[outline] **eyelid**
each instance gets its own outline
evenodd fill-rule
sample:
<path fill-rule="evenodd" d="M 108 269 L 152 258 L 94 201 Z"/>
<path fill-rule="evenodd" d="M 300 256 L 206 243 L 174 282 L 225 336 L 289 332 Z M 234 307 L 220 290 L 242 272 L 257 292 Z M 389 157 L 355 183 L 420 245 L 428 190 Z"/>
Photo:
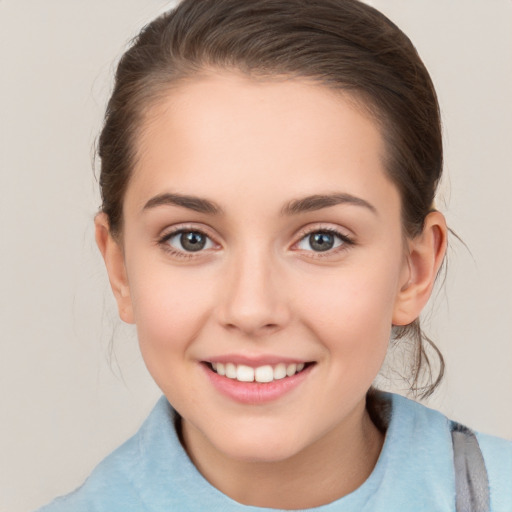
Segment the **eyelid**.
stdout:
<path fill-rule="evenodd" d="M 205 239 L 205 246 L 198 249 L 194 251 L 184 250 L 182 251 L 186 253 L 196 253 L 203 252 L 207 250 L 212 248 L 214 244 L 213 240 L 209 236 L 204 233 L 200 232 L 196 230 L 179 230 L 179 231 L 172 233 L 165 238 L 165 242 L 176 250 L 181 251 L 181 250 L 170 243 L 175 239 L 177 240 L 179 239 L 181 244 L 181 238 L 184 234 L 188 234 L 193 233 L 199 235 Z M 210 247 L 207 246 L 209 242 Z"/>
<path fill-rule="evenodd" d="M 346 228 L 328 223 L 316 223 L 312 224 L 309 224 L 300 229 L 296 236 L 296 241 L 300 240 L 306 236 L 318 232 L 326 232 L 335 234 L 339 236 L 343 239 L 353 241 L 354 235 Z"/>
<path fill-rule="evenodd" d="M 211 233 L 212 230 L 208 227 L 202 224 L 185 223 L 167 227 L 157 236 L 156 243 L 160 246 L 167 252 L 171 253 L 173 255 L 186 258 L 196 257 L 209 251 L 213 248 L 199 250 L 196 252 L 186 251 L 180 250 L 167 243 L 171 238 L 181 233 L 192 232 L 199 233 L 207 237 L 214 245 L 213 249 L 217 249 L 221 246 L 216 239 L 217 237 Z"/>
<path fill-rule="evenodd" d="M 201 233 L 207 236 L 213 240 L 218 238 L 210 227 L 204 224 L 200 223 L 180 223 L 174 225 L 168 226 L 160 231 L 160 235 L 157 235 L 157 239 L 160 240 L 166 239 L 178 233 L 192 231 Z"/>
<path fill-rule="evenodd" d="M 309 225 L 301 229 L 297 235 L 295 241 L 292 245 L 291 250 L 302 251 L 316 257 L 326 257 L 345 250 L 349 247 L 355 245 L 355 241 L 352 234 L 348 234 L 343 228 L 336 226 L 336 227 L 331 224 L 317 224 L 313 225 Z M 320 232 L 328 233 L 338 237 L 343 243 L 332 249 L 323 252 L 317 251 L 310 251 L 297 248 L 298 244 L 308 236 L 315 233 L 319 233 Z"/>
<path fill-rule="evenodd" d="M 296 251 L 300 251 L 307 253 L 314 257 L 326 257 L 348 249 L 351 246 L 356 245 L 353 235 L 348 233 L 348 229 L 325 223 L 307 225 L 300 230 L 294 238 L 294 241 L 290 248 Z M 156 243 L 165 250 L 173 255 L 186 258 L 193 258 L 209 252 L 213 249 L 202 249 L 196 252 L 183 251 L 176 248 L 167 243 L 172 237 L 184 232 L 197 232 L 206 236 L 214 245 L 214 250 L 223 247 L 218 241 L 218 236 L 212 233 L 213 230 L 208 226 L 200 223 L 184 223 L 167 227 L 157 236 Z M 344 242 L 337 247 L 323 252 L 317 251 L 298 249 L 297 246 L 305 237 L 318 232 L 323 232 L 332 234 Z"/>

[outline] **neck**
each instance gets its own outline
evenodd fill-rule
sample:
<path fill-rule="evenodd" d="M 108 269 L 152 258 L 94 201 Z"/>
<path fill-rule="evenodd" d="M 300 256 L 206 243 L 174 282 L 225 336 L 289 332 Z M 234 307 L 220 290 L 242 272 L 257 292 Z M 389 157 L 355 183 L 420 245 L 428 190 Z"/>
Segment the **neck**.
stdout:
<path fill-rule="evenodd" d="M 327 504 L 352 492 L 362 485 L 371 473 L 376 463 L 384 441 L 384 435 L 374 426 L 363 402 L 346 421 L 300 452 L 285 460 L 268 462 L 237 460 L 227 457 L 215 449 L 201 433 L 185 422 L 183 426 L 183 440 L 190 457 L 200 472 L 212 485 L 237 502 L 247 505 L 288 510 L 312 508 Z"/>

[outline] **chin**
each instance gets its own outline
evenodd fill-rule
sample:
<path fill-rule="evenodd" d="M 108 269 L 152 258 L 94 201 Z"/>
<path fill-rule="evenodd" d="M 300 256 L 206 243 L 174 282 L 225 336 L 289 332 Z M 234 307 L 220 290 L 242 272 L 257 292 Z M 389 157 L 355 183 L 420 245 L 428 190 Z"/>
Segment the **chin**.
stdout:
<path fill-rule="evenodd" d="M 243 462 L 266 463 L 274 463 L 286 460 L 294 456 L 304 449 L 307 444 L 304 440 L 299 439 L 296 431 L 292 433 L 287 429 L 281 431 L 277 431 L 268 427 L 245 429 L 245 431 L 231 432 L 221 435 L 217 444 L 213 441 L 219 451 L 223 452 L 226 457 Z"/>

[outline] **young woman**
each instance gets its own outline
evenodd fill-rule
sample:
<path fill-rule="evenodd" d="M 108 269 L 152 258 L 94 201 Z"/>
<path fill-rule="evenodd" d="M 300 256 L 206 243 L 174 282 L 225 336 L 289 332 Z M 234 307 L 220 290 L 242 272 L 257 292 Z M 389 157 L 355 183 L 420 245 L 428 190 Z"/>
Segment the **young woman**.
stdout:
<path fill-rule="evenodd" d="M 473 432 L 420 405 L 396 395 L 381 393 L 372 387 L 392 339 L 401 338 L 414 345 L 416 357 L 411 383 L 419 394 L 431 394 L 441 375 L 431 375 L 431 385 L 423 384 L 425 343 L 418 318 L 428 299 L 445 254 L 448 228 L 433 204 L 442 169 L 442 147 L 438 104 L 430 77 L 408 38 L 378 11 L 356 0 L 184 0 L 177 8 L 147 25 L 120 61 L 100 140 L 102 209 L 96 218 L 96 236 L 122 320 L 136 325 L 143 359 L 164 395 L 138 433 L 99 465 L 82 487 L 42 509 L 46 512 L 71 511 L 257 510 L 262 509 L 342 511 L 439 510 L 512 510 L 512 443 Z"/>

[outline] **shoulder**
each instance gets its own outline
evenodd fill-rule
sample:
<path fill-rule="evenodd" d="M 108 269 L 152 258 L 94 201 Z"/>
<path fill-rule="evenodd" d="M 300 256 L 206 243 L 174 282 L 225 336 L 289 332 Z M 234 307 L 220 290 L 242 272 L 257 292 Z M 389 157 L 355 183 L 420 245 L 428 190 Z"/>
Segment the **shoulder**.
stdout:
<path fill-rule="evenodd" d="M 453 422 L 441 413 L 418 403 L 398 395 L 383 395 L 388 397 L 392 404 L 392 421 L 397 429 L 401 431 L 401 437 L 407 439 L 404 428 L 411 429 L 416 432 L 411 438 L 419 449 L 427 450 L 432 459 L 445 460 L 450 460 L 450 475 L 445 475 L 447 483 L 454 479 L 451 474 L 455 472 L 454 466 L 453 443 L 451 433 Z M 512 441 L 511 441 L 463 428 L 474 434 L 483 457 L 488 477 L 491 506 L 491 511 L 512 511 Z"/>
<path fill-rule="evenodd" d="M 58 498 L 37 512 L 62 512 L 67 511 L 80 512 L 127 511 L 144 510 L 139 508 L 140 502 L 133 485 L 136 478 L 136 469 L 139 456 L 137 445 L 137 435 L 121 446 L 101 462 L 82 485 L 72 493 Z"/>
<path fill-rule="evenodd" d="M 160 449 L 147 444 L 147 438 L 159 431 L 164 431 L 168 428 L 172 428 L 172 419 L 169 413 L 170 408 L 166 400 L 161 399 L 157 404 L 138 432 L 103 460 L 98 465 L 83 484 L 73 492 L 58 498 L 40 509 L 37 512 L 135 512 L 145 512 L 142 484 L 145 468 L 148 449 Z"/>

